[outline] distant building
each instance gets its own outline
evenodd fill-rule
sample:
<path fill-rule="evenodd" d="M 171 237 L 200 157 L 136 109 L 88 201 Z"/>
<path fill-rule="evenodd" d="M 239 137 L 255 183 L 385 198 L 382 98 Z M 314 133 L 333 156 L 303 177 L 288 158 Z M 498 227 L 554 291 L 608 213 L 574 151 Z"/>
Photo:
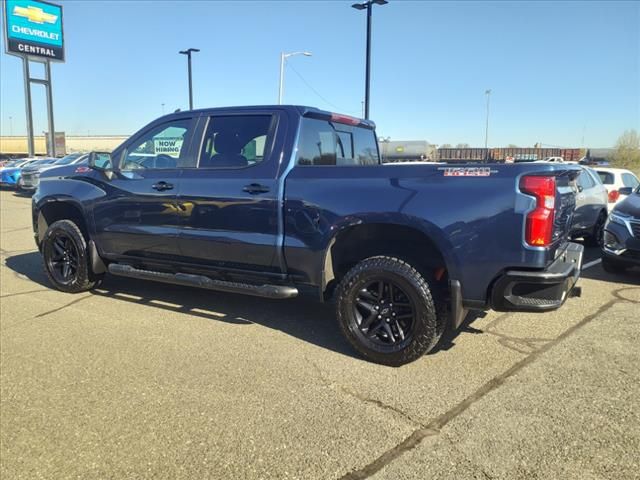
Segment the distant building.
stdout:
<path fill-rule="evenodd" d="M 65 136 L 64 149 L 56 148 L 56 154 L 59 156 L 69 153 L 77 152 L 100 151 L 111 151 L 126 140 L 128 136 L 105 135 L 103 136 L 70 136 Z M 2 136 L 0 139 L 0 153 L 16 157 L 23 157 L 28 155 L 27 136 Z M 34 141 L 35 155 L 47 155 L 47 142 L 45 136 L 35 136 Z"/>

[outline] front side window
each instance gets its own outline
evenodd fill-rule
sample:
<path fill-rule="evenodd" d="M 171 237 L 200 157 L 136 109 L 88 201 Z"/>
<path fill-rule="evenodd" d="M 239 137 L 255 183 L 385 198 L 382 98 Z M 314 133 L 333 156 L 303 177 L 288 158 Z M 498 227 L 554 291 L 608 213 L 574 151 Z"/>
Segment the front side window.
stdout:
<path fill-rule="evenodd" d="M 199 157 L 198 168 L 242 168 L 256 165 L 263 161 L 267 152 L 272 137 L 273 119 L 272 115 L 232 115 L 228 116 L 213 116 L 209 118 Z"/>
<path fill-rule="evenodd" d="M 188 165 L 186 138 L 190 129 L 191 119 L 180 119 L 160 125 L 145 133 L 127 149 L 121 165 L 121 170 L 162 169 L 180 168 Z"/>
<path fill-rule="evenodd" d="M 370 129 L 316 119 L 304 118 L 302 122 L 298 148 L 297 164 L 304 166 L 318 166 L 322 165 L 343 166 L 372 165 L 379 164 L 379 156 L 374 132 Z"/>

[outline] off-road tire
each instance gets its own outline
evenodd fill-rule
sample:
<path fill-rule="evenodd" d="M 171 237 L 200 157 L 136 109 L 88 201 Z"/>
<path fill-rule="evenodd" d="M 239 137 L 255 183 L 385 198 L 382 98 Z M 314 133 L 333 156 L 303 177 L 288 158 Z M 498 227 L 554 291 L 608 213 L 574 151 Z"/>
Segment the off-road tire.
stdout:
<path fill-rule="evenodd" d="M 392 366 L 400 366 L 418 359 L 434 347 L 444 332 L 446 325 L 446 308 L 438 308 L 432 295 L 433 290 L 419 271 L 401 259 L 387 256 L 377 256 L 368 258 L 358 263 L 344 276 L 337 289 L 336 301 L 337 319 L 342 332 L 354 349 L 367 359 L 377 363 Z M 360 291 L 368 282 L 383 278 L 400 287 L 402 292 L 408 297 L 414 308 L 411 336 L 406 339 L 403 345 L 382 347 L 364 338 L 353 311 Z M 438 305 L 443 306 L 442 299 L 438 298 Z"/>
<path fill-rule="evenodd" d="M 49 280 L 55 288 L 64 292 L 71 293 L 76 293 L 86 291 L 95 287 L 101 282 L 103 275 L 96 275 L 91 270 L 89 253 L 87 247 L 87 243 L 79 227 L 72 220 L 59 220 L 50 225 L 46 232 L 42 241 L 42 251 L 44 267 L 45 272 Z M 64 238 L 73 243 L 72 247 L 77 251 L 75 271 L 70 277 L 68 281 L 61 281 L 61 276 L 54 271 L 53 263 L 52 259 L 56 258 L 56 251 L 53 243 L 59 238 Z"/>
<path fill-rule="evenodd" d="M 585 245 L 592 247 L 602 247 L 604 240 L 604 226 L 606 222 L 607 216 L 603 211 L 599 216 L 593 229 L 593 232 L 585 237 L 584 240 Z"/>

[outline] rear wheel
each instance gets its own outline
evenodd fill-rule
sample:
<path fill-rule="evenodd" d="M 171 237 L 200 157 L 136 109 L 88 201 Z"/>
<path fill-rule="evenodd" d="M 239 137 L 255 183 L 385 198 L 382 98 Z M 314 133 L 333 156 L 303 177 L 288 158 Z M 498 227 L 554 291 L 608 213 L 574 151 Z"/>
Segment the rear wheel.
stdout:
<path fill-rule="evenodd" d="M 415 268 L 398 258 L 381 256 L 364 259 L 348 272 L 338 287 L 337 304 L 337 316 L 342 332 L 354 348 L 366 358 L 375 362 L 391 366 L 399 366 L 415 360 L 431 350 L 437 343 L 444 330 L 446 316 L 439 316 L 429 284 Z"/>
<path fill-rule="evenodd" d="M 60 220 L 52 224 L 45 233 L 42 243 L 42 249 L 45 271 L 51 283 L 59 290 L 70 293 L 75 293 L 92 289 L 99 283 L 102 277 L 94 274 L 90 269 L 89 256 L 86 240 L 77 225 L 70 220 Z"/>
<path fill-rule="evenodd" d="M 593 231 L 590 235 L 585 238 L 585 244 L 589 246 L 602 247 L 604 243 L 604 226 L 606 222 L 607 215 L 603 212 L 601 212 L 595 225 Z"/>

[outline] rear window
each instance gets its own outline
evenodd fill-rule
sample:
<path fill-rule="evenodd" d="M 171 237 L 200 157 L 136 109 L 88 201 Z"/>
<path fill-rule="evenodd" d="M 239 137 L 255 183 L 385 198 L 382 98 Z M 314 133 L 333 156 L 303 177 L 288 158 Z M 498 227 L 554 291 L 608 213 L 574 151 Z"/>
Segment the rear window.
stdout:
<path fill-rule="evenodd" d="M 597 171 L 598 175 L 600 178 L 603 184 L 607 185 L 611 185 L 614 184 L 614 176 L 612 173 L 608 172 L 601 171 Z"/>
<path fill-rule="evenodd" d="M 586 170 L 583 170 L 579 176 L 578 179 L 578 185 L 583 189 L 587 189 L 592 188 L 595 184 L 594 180 L 592 179 Z"/>
<path fill-rule="evenodd" d="M 630 187 L 634 189 L 638 186 L 639 182 L 637 178 L 633 175 L 629 173 L 623 173 L 622 176 L 622 181 L 624 186 L 626 187 Z"/>
<path fill-rule="evenodd" d="M 316 119 L 304 118 L 302 122 L 298 148 L 297 164 L 305 166 L 317 166 L 321 165 L 342 166 L 375 165 L 379 163 L 379 155 L 375 135 L 373 130 Z"/>

